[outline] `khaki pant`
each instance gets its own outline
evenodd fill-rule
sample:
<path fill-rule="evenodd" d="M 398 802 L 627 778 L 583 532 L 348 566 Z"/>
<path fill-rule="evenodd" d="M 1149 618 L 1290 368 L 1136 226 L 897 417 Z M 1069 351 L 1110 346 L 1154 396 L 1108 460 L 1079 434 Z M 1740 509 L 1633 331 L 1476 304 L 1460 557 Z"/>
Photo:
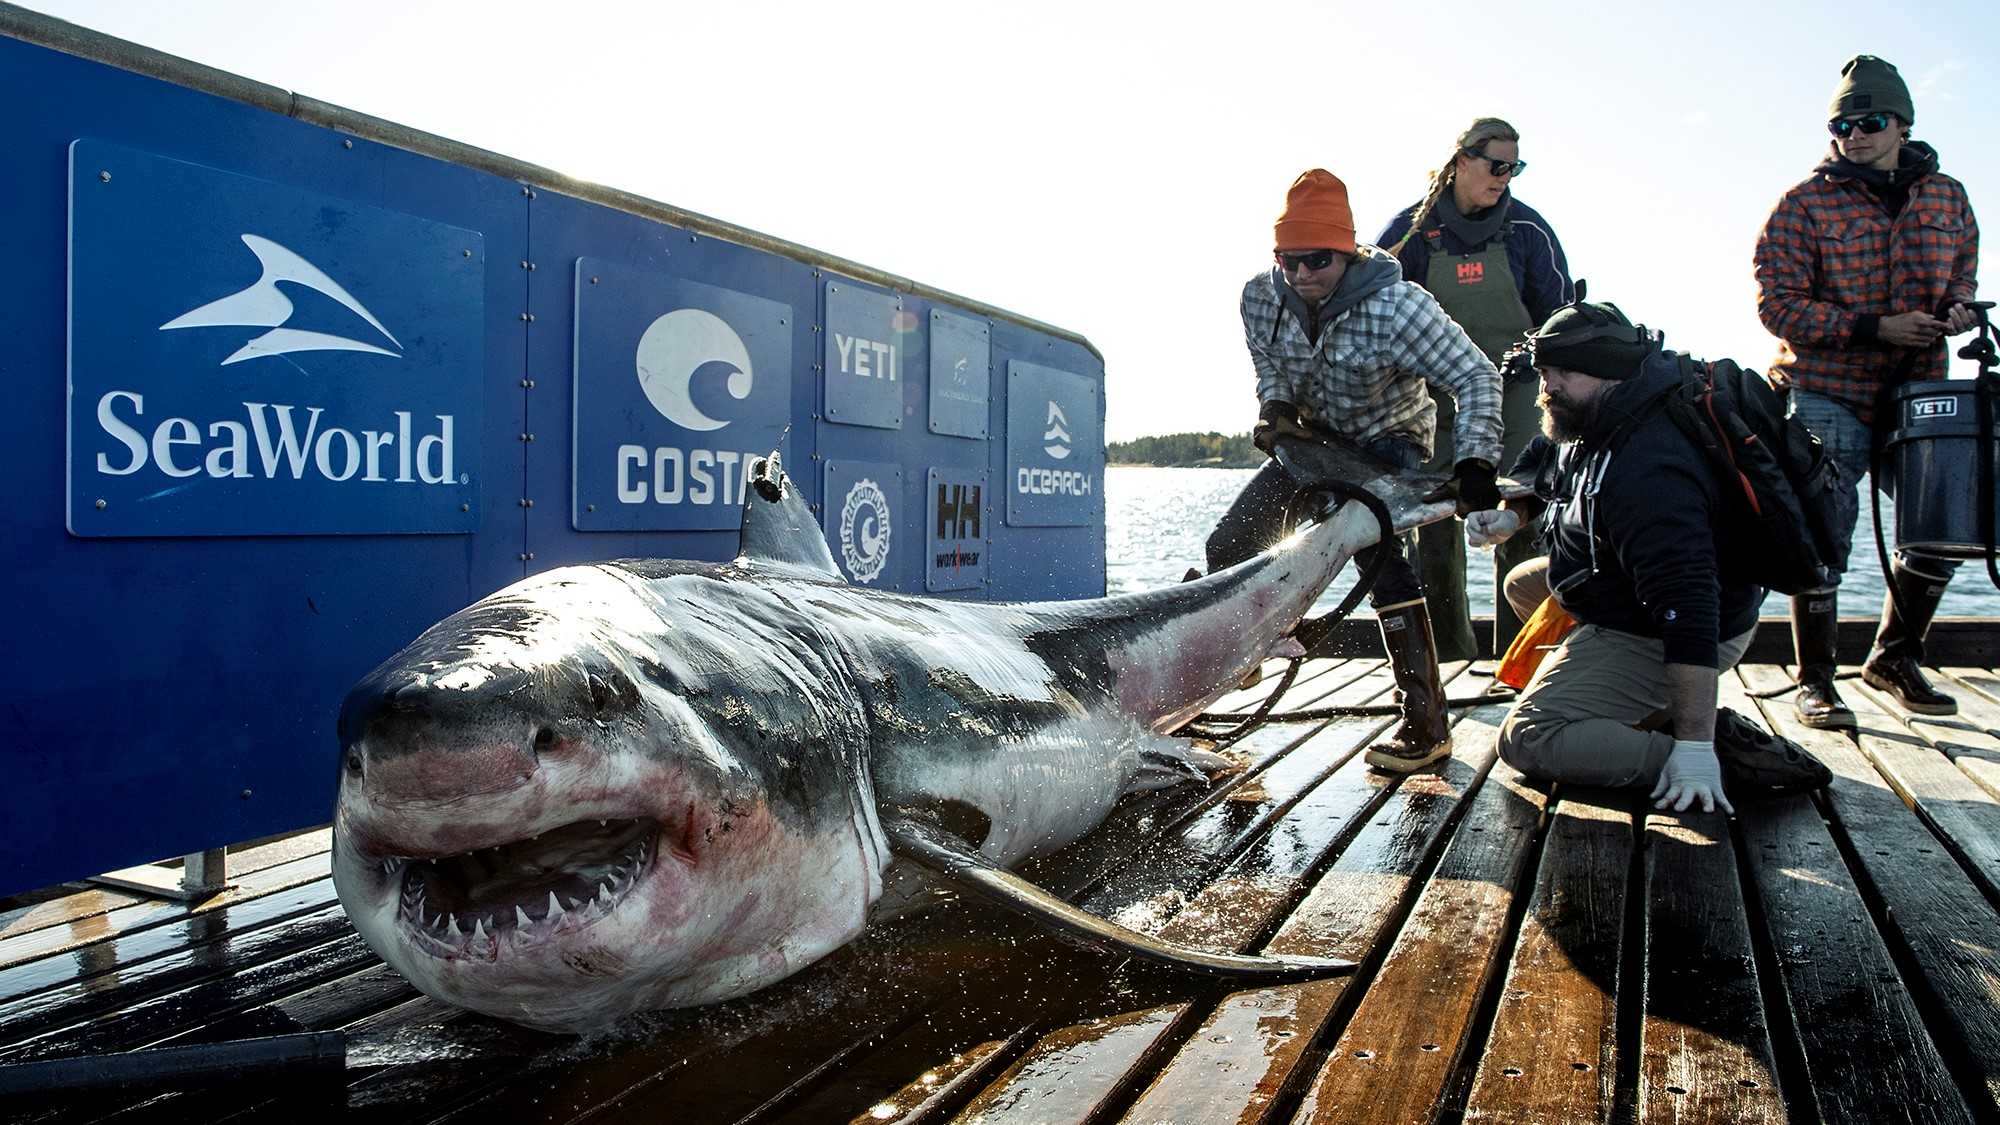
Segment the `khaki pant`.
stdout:
<path fill-rule="evenodd" d="M 1668 715 L 1663 641 L 1584 624 L 1547 658 L 1504 721 L 1498 740 L 1499 757 L 1523 773 L 1538 780 L 1607 787 L 1650 786 L 1655 782 L 1675 740 L 1658 728 Z M 1719 669 L 1726 671 L 1740 659 L 1754 634 L 1754 629 L 1719 644 Z"/>

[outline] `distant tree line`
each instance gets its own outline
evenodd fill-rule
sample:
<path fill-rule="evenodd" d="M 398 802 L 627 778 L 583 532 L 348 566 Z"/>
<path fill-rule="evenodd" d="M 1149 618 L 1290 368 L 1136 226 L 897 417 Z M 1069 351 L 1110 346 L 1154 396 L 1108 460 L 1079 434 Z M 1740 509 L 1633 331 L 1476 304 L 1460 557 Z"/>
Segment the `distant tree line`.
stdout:
<path fill-rule="evenodd" d="M 1255 467 L 1262 465 L 1266 457 L 1252 445 L 1249 433 L 1226 435 L 1217 432 L 1195 433 L 1191 432 L 1144 437 L 1124 442 L 1112 442 L 1107 445 L 1107 458 L 1110 463 L 1164 466 Z"/>

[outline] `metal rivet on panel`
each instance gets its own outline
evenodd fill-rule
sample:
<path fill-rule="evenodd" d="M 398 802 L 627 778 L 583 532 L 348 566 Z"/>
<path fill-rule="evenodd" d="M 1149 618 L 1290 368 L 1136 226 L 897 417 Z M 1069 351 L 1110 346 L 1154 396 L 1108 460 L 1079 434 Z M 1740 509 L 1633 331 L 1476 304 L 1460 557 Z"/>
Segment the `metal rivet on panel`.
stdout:
<path fill-rule="evenodd" d="M 523 508 L 533 508 L 533 501 L 527 498 L 523 498 L 518 501 L 519 506 Z"/>
<path fill-rule="evenodd" d="M 520 314 L 520 319 L 525 322 L 531 319 L 531 318 L 529 313 L 524 312 Z"/>
<path fill-rule="evenodd" d="M 697 236 L 691 232 L 688 237 L 690 242 L 694 242 L 697 240 Z"/>
<path fill-rule="evenodd" d="M 532 192 L 528 186 L 523 185 L 521 190 L 521 194 L 526 197 L 532 197 Z"/>
<path fill-rule="evenodd" d="M 588 504 L 585 509 L 589 512 L 595 512 L 595 504 Z"/>
<path fill-rule="evenodd" d="M 524 432 L 518 435 L 518 440 L 524 443 L 529 440 L 529 435 Z"/>
<path fill-rule="evenodd" d="M 536 270 L 538 268 L 534 262 L 530 261 L 527 267 L 531 272 Z"/>
<path fill-rule="evenodd" d="M 342 148 L 351 150 L 354 147 L 352 139 L 344 139 L 342 142 Z"/>
<path fill-rule="evenodd" d="M 523 386 L 526 388 L 532 389 L 537 385 L 534 379 L 523 380 Z"/>
<path fill-rule="evenodd" d="M 520 268 L 525 270 L 529 268 L 529 262 L 525 259 L 520 261 Z"/>
<path fill-rule="evenodd" d="M 461 503 L 461 512 L 469 512 L 470 508 L 469 502 L 467 503 Z"/>
<path fill-rule="evenodd" d="M 525 440 L 530 443 L 534 442 L 536 439 L 535 434 L 531 433 L 526 435 Z"/>
<path fill-rule="evenodd" d="M 250 799 L 253 795 L 253 789 L 246 788 L 240 791 L 240 798 L 245 800 Z"/>
<path fill-rule="evenodd" d="M 107 170 L 101 170 L 99 174 L 101 181 L 107 183 L 111 181 L 111 173 Z"/>
<path fill-rule="evenodd" d="M 528 322 L 532 322 L 536 319 L 534 314 L 530 313 L 525 314 L 525 318 Z"/>
<path fill-rule="evenodd" d="M 594 285 L 599 283 L 600 279 L 596 275 L 590 278 L 590 283 Z"/>
<path fill-rule="evenodd" d="M 464 258 L 470 259 L 473 255 L 472 251 L 468 248 L 465 248 L 462 253 Z"/>
<path fill-rule="evenodd" d="M 100 498 L 95 501 L 94 507 L 98 510 L 103 510 L 107 508 L 107 502 L 103 499 Z"/>

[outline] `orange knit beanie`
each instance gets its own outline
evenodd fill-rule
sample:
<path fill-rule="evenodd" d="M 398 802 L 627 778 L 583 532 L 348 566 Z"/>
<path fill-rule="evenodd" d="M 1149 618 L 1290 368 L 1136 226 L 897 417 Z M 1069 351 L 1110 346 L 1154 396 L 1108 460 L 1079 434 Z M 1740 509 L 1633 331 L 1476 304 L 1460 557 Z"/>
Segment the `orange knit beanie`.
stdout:
<path fill-rule="evenodd" d="M 1312 169 L 1301 174 L 1290 187 L 1284 210 L 1275 225 L 1275 251 L 1330 249 L 1352 254 L 1356 248 L 1355 227 L 1346 187 L 1341 180 L 1323 169 Z"/>

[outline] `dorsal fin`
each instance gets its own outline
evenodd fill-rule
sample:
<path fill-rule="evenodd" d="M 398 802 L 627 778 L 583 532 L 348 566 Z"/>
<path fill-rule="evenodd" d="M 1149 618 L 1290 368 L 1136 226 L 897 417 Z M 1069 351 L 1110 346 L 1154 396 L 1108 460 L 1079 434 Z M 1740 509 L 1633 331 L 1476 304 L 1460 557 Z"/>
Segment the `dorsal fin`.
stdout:
<path fill-rule="evenodd" d="M 739 558 L 796 567 L 837 578 L 842 578 L 819 524 L 796 485 L 783 470 L 777 450 L 753 461 L 746 471 L 748 483 L 741 526 Z"/>

